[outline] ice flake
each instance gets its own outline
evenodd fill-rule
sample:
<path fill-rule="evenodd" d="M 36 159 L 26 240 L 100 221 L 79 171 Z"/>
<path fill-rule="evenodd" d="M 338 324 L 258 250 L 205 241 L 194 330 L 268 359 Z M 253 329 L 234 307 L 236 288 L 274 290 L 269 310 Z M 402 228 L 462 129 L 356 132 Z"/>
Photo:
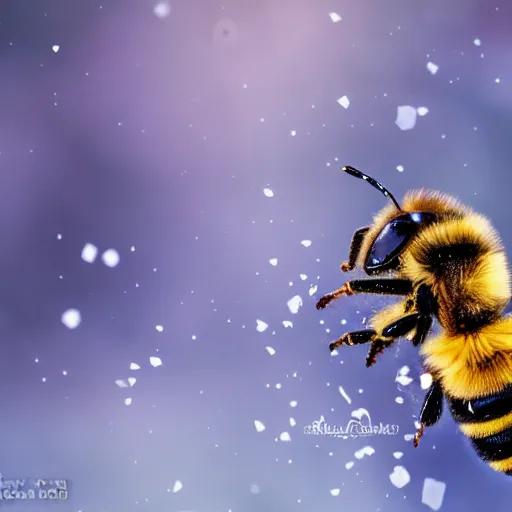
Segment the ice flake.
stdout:
<path fill-rule="evenodd" d="M 131 388 L 136 382 L 136 378 L 134 377 L 129 377 L 128 380 L 128 382 Z"/>
<path fill-rule="evenodd" d="M 417 113 L 415 108 L 407 105 L 397 106 L 397 116 L 395 122 L 396 125 L 403 131 L 412 129 L 415 126 Z"/>
<path fill-rule="evenodd" d="M 251 484 L 250 491 L 253 494 L 257 494 L 261 491 L 260 490 L 259 486 L 255 484 Z"/>
<path fill-rule="evenodd" d="M 433 75 L 435 75 L 439 69 L 439 67 L 435 64 L 432 62 L 428 62 L 426 66 L 428 71 Z"/>
<path fill-rule="evenodd" d="M 159 332 L 163 332 L 164 329 L 163 326 L 159 325 L 156 325 L 155 329 Z"/>
<path fill-rule="evenodd" d="M 265 196 L 270 198 L 274 196 L 274 192 L 269 188 L 265 188 L 264 187 L 263 192 Z"/>
<path fill-rule="evenodd" d="M 280 440 L 284 442 L 288 442 L 292 440 L 291 439 L 290 436 L 288 432 L 282 432 L 280 435 Z"/>
<path fill-rule="evenodd" d="M 287 302 L 288 310 L 293 314 L 297 314 L 300 308 L 303 304 L 302 299 L 299 295 L 297 295 L 293 297 Z"/>
<path fill-rule="evenodd" d="M 128 406 L 132 403 L 132 398 L 129 398 L 129 397 L 125 399 L 124 402 L 125 405 Z"/>
<path fill-rule="evenodd" d="M 130 362 L 130 370 L 136 370 L 140 369 L 140 366 L 137 364 L 132 362 L 131 364 Z"/>
<path fill-rule="evenodd" d="M 153 367 L 157 367 L 163 364 L 160 358 L 156 356 L 151 356 L 149 359 L 150 363 Z"/>
<path fill-rule="evenodd" d="M 301 243 L 302 246 L 306 247 L 306 248 L 311 246 L 312 242 L 311 240 L 302 240 Z"/>
<path fill-rule="evenodd" d="M 270 260 L 269 258 L 269 263 L 273 266 L 277 266 L 278 262 L 278 259 L 276 258 L 271 258 Z"/>
<path fill-rule="evenodd" d="M 286 320 L 282 322 L 284 327 L 287 328 L 291 328 L 293 327 L 293 323 L 292 321 L 288 321 Z"/>
<path fill-rule="evenodd" d="M 290 417 L 289 422 L 291 427 L 294 427 L 296 424 L 296 420 L 292 417 Z"/>
<path fill-rule="evenodd" d="M 432 375 L 431 374 L 426 372 L 426 373 L 421 374 L 420 379 L 420 383 L 421 389 L 425 390 L 429 388 L 431 385 L 433 381 Z"/>
<path fill-rule="evenodd" d="M 122 379 L 119 379 L 115 381 L 115 383 L 118 387 L 123 388 L 129 387 L 127 381 Z"/>
<path fill-rule="evenodd" d="M 406 386 L 410 384 L 413 380 L 413 379 L 407 376 L 409 372 L 409 368 L 406 366 L 402 366 L 404 367 L 400 368 L 397 374 L 395 381 L 404 386 Z"/>
<path fill-rule="evenodd" d="M 296 407 L 298 404 L 298 402 L 294 400 L 292 401 L 290 401 L 289 405 L 291 405 L 289 406 L 293 408 Z"/>
<path fill-rule="evenodd" d="M 481 44 L 481 40 L 479 38 L 475 38 L 473 41 L 474 45 L 476 46 L 480 46 Z"/>
<path fill-rule="evenodd" d="M 437 511 L 441 508 L 443 501 L 446 488 L 446 483 L 430 478 L 425 478 L 423 486 L 422 495 L 422 503 L 430 507 L 432 510 Z"/>
<path fill-rule="evenodd" d="M 268 324 L 261 320 L 257 319 L 256 322 L 257 323 L 256 330 L 259 332 L 263 332 L 268 328 Z"/>
<path fill-rule="evenodd" d="M 403 404 L 404 402 L 404 398 L 399 396 L 395 398 L 395 402 L 399 404 Z"/>
<path fill-rule="evenodd" d="M 168 16 L 169 15 L 171 10 L 170 5 L 166 2 L 158 2 L 154 7 L 153 11 L 156 16 L 160 18 L 164 18 Z"/>
<path fill-rule="evenodd" d="M 426 115 L 429 111 L 429 110 L 427 107 L 421 106 L 416 109 L 418 115 L 422 117 Z"/>
<path fill-rule="evenodd" d="M 81 321 L 81 312 L 76 309 L 68 309 L 63 313 L 61 317 L 61 321 L 64 325 L 70 329 L 75 329 L 80 325 Z"/>
<path fill-rule="evenodd" d="M 398 370 L 398 375 L 408 375 L 410 371 L 410 369 L 407 365 L 403 366 Z"/>
<path fill-rule="evenodd" d="M 275 349 L 269 346 L 266 346 L 265 348 L 270 355 L 274 355 L 276 353 Z"/>
<path fill-rule="evenodd" d="M 180 480 L 176 480 L 173 487 L 172 492 L 175 493 L 179 492 L 183 487 L 183 485 L 181 481 Z"/>
<path fill-rule="evenodd" d="M 116 267 L 119 263 L 120 259 L 119 253 L 114 249 L 107 249 L 102 255 L 102 260 L 105 265 L 111 268 L 112 268 Z"/>
<path fill-rule="evenodd" d="M 52 48 L 53 52 L 56 53 L 59 51 L 60 47 L 59 45 L 53 45 Z"/>
<path fill-rule="evenodd" d="M 404 166 L 400 165 L 399 164 L 396 168 L 398 172 L 403 172 L 404 170 Z"/>
<path fill-rule="evenodd" d="M 391 483 L 396 487 L 400 489 L 408 484 L 410 480 L 410 476 L 407 470 L 402 466 L 395 466 L 393 472 L 389 476 Z"/>
<path fill-rule="evenodd" d="M 403 453 L 401 452 L 394 452 L 393 455 L 395 459 L 400 459 L 403 455 Z"/>
<path fill-rule="evenodd" d="M 86 262 L 92 264 L 96 259 L 98 252 L 98 248 L 94 245 L 90 243 L 86 243 L 83 248 L 81 254 L 81 259 Z"/>
<path fill-rule="evenodd" d="M 354 466 L 354 462 L 352 461 L 350 461 L 345 464 L 346 469 L 349 470 Z"/>
<path fill-rule="evenodd" d="M 347 393 L 345 391 L 342 386 L 339 386 L 339 391 L 342 396 L 347 402 L 349 404 L 351 404 L 351 400 Z"/>
<path fill-rule="evenodd" d="M 346 95 L 342 97 L 340 97 L 337 101 L 337 103 L 341 106 L 347 110 L 350 105 L 350 101 Z"/>
<path fill-rule="evenodd" d="M 257 432 L 262 432 L 264 431 L 266 427 L 265 426 L 261 421 L 255 419 L 254 424 Z"/>
<path fill-rule="evenodd" d="M 308 294 L 309 292 L 309 296 L 313 296 L 317 291 L 318 290 L 318 286 L 316 285 L 312 285 L 309 289 Z"/>
<path fill-rule="evenodd" d="M 305 274 L 300 274 L 300 279 L 304 281 L 305 280 L 307 279 L 307 275 Z"/>
<path fill-rule="evenodd" d="M 364 408 L 359 408 L 359 409 L 352 411 L 351 416 L 361 421 L 364 415 L 365 416 L 368 418 L 370 417 L 368 410 Z"/>
<path fill-rule="evenodd" d="M 413 440 L 414 438 L 414 434 L 405 434 L 404 436 L 404 440 L 408 442 L 409 441 Z"/>
<path fill-rule="evenodd" d="M 340 494 L 340 490 L 339 488 L 335 488 L 330 490 L 330 494 L 333 496 L 338 496 Z"/>
<path fill-rule="evenodd" d="M 354 455 L 357 459 L 361 459 L 366 455 L 370 456 L 375 453 L 375 451 L 373 447 L 369 446 L 365 446 L 359 450 L 354 453 Z"/>
<path fill-rule="evenodd" d="M 290 133 L 291 136 L 296 136 L 296 132 L 297 134 L 296 130 L 291 130 Z"/>

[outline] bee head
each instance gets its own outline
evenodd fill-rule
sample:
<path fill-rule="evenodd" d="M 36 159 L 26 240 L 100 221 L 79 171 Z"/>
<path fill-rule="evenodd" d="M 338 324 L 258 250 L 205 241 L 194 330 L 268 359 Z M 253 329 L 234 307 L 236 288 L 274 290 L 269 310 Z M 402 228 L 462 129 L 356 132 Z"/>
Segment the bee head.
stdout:
<path fill-rule="evenodd" d="M 350 166 L 346 166 L 342 170 L 350 175 L 364 180 L 392 201 L 398 213 L 382 227 L 380 231 L 376 233 L 371 244 L 367 249 L 363 262 L 364 271 L 370 275 L 397 269 L 399 264 L 399 257 L 411 240 L 422 227 L 436 221 L 436 214 L 429 212 L 405 212 L 391 193 L 382 185 L 373 178 Z"/>

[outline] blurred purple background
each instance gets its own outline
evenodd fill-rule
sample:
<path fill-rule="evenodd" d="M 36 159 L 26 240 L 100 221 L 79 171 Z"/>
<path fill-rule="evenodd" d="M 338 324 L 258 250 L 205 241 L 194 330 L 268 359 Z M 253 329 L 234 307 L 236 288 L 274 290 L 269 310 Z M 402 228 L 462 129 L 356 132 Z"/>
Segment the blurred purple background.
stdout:
<path fill-rule="evenodd" d="M 425 477 L 447 483 L 441 511 L 510 510 L 512 481 L 481 464 L 446 413 L 438 427 L 428 430 L 417 451 L 403 436 L 413 432 L 422 397 L 416 380 L 406 387 L 394 382 L 398 369 L 407 364 L 414 378 L 421 369 L 416 351 L 400 342 L 369 371 L 364 367 L 365 347 L 329 354 L 328 342 L 360 325 L 382 301 L 361 297 L 339 302 L 321 314 L 313 308 L 318 297 L 343 283 L 338 264 L 345 259 L 352 232 L 367 223 L 386 200 L 375 191 L 338 171 L 343 164 L 351 164 L 375 176 L 399 196 L 410 188 L 429 187 L 452 193 L 490 217 L 512 251 L 510 223 L 512 88 L 512 4 L 506 1 L 312 0 L 181 0 L 155 8 L 156 0 L 3 0 L 0 6 L 0 252 L 1 430 L 0 471 L 4 477 L 66 478 L 72 481 L 71 499 L 62 503 L 15 503 L 18 511 L 122 512 L 429 511 L 421 499 Z M 399 435 L 346 440 L 304 435 L 303 428 L 323 416 L 328 423 L 345 425 L 355 409 L 367 408 L 374 423 L 399 424 Z M 427 107 L 411 130 L 401 130 L 395 122 L 398 106 Z M 70 331 L 60 318 L 69 307 L 81 311 L 82 323 Z M 111 247 L 120 253 L 120 264 L 111 269 L 102 263 L 100 254 Z M 398 489 L 390 477 L 398 465 L 406 469 L 411 481 Z M 95 244 L 100 252 L 93 265 L 80 258 L 85 243 Z M 286 302 L 298 294 L 304 303 L 295 315 Z M 359 459 L 354 453 L 369 444 L 376 452 Z M 133 387 L 120 388 L 114 381 L 136 377 Z M 164 364 L 153 368 L 148 358 L 158 356 Z M 345 95 L 351 102 L 347 109 L 336 102 Z M 257 330 L 257 319 L 269 325 L 262 333 Z M 256 432 L 255 419 L 266 425 L 264 432 Z M 426 67 L 430 61 L 439 68 L 434 75 Z M 287 431 L 291 442 L 278 439 Z M 352 403 L 340 394 L 341 385 Z"/>

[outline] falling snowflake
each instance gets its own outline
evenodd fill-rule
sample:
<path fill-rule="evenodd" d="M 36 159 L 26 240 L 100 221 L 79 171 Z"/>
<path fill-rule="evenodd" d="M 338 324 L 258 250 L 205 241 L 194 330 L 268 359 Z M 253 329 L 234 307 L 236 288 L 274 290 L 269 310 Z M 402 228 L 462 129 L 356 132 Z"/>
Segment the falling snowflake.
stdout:
<path fill-rule="evenodd" d="M 280 440 L 284 442 L 288 442 L 291 441 L 291 438 L 288 432 L 282 432 L 280 435 Z"/>
<path fill-rule="evenodd" d="M 350 105 L 350 101 L 348 97 L 346 96 L 342 96 L 344 97 L 340 97 L 337 101 L 337 103 L 343 107 L 343 108 L 348 109 L 348 108 Z"/>
<path fill-rule="evenodd" d="M 153 11 L 156 16 L 160 18 L 164 18 L 168 16 L 169 15 L 171 10 L 170 5 L 166 2 L 158 2 L 154 7 Z"/>
<path fill-rule="evenodd" d="M 262 432 L 264 431 L 266 427 L 265 426 L 261 421 L 255 419 L 254 424 L 257 432 Z"/>
<path fill-rule="evenodd" d="M 300 308 L 303 304 L 302 298 L 298 295 L 297 295 L 293 297 L 287 302 L 287 304 L 289 311 L 293 314 L 297 314 Z"/>
<path fill-rule="evenodd" d="M 81 254 L 81 259 L 86 262 L 92 264 L 96 259 L 98 252 L 98 248 L 94 245 L 91 243 L 86 243 L 83 248 Z"/>
<path fill-rule="evenodd" d="M 432 62 L 428 62 L 426 66 L 428 71 L 433 75 L 435 75 L 439 69 L 439 67 L 435 64 Z"/>
<path fill-rule="evenodd" d="M 105 265 L 111 268 L 112 268 L 116 267 L 119 263 L 120 259 L 119 253 L 114 249 L 107 249 L 102 255 L 102 260 Z"/>
<path fill-rule="evenodd" d="M 351 404 L 351 400 L 347 393 L 345 391 L 342 386 L 339 386 L 339 391 L 342 396 L 347 402 L 349 404 Z"/>
<path fill-rule="evenodd" d="M 81 321 L 81 312 L 76 309 L 69 309 L 62 314 L 61 321 L 64 325 L 70 329 L 75 329 L 80 325 Z"/>
<path fill-rule="evenodd" d="M 410 480 L 410 476 L 407 470 L 402 466 L 395 466 L 393 472 L 389 476 L 391 482 L 395 487 L 400 488 L 404 487 L 408 484 Z"/>
<path fill-rule="evenodd" d="M 416 123 L 417 112 L 415 108 L 407 105 L 397 106 L 397 115 L 395 123 L 400 129 L 404 131 L 413 129 Z"/>
<path fill-rule="evenodd" d="M 153 367 L 158 367 L 158 366 L 162 365 L 162 361 L 159 357 L 155 356 L 151 356 L 149 359 L 150 363 Z"/>
<path fill-rule="evenodd" d="M 430 507 L 432 510 L 437 511 L 441 508 L 443 501 L 446 488 L 446 483 L 430 478 L 425 478 L 423 486 L 422 495 L 422 503 Z"/>
<path fill-rule="evenodd" d="M 263 332 L 268 328 L 268 324 L 261 320 L 257 319 L 256 321 L 257 327 L 256 325 L 256 330 L 259 332 Z"/>

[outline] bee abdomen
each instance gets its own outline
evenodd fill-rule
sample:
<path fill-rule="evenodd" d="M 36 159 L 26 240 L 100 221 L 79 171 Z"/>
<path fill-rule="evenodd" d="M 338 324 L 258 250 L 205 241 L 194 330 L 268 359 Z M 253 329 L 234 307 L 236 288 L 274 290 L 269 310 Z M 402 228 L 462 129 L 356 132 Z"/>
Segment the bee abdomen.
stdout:
<path fill-rule="evenodd" d="M 478 456 L 495 470 L 512 476 L 512 384 L 492 395 L 471 400 L 465 400 L 448 398 L 449 407 L 454 418 L 463 434 L 469 438 Z"/>

